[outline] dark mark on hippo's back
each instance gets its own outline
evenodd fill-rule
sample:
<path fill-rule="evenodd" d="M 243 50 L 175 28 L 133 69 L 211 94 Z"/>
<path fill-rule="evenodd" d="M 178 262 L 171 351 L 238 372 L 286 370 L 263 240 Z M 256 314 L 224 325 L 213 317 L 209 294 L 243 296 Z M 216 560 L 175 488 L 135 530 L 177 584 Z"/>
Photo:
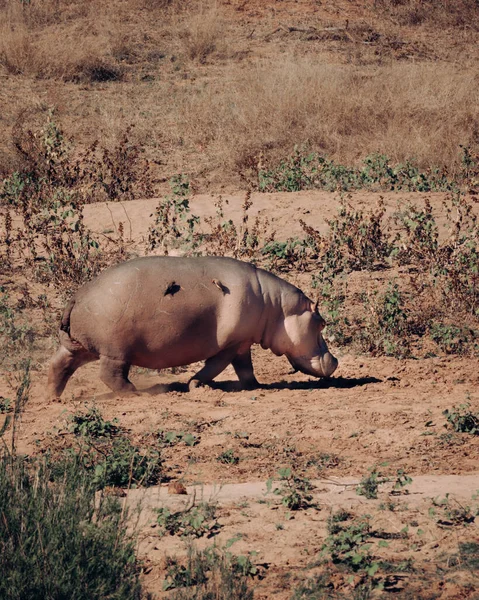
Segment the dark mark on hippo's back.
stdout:
<path fill-rule="evenodd" d="M 175 282 L 174 281 L 168 285 L 164 293 L 164 296 L 168 295 L 172 295 L 173 296 L 178 292 L 181 290 L 181 286 Z"/>
<path fill-rule="evenodd" d="M 285 355 L 295 369 L 316 377 L 331 377 L 339 363 L 329 351 L 322 334 L 325 324 L 315 304 L 296 287 L 274 275 L 249 263 L 223 257 L 156 257 L 139 258 L 111 267 L 79 289 L 64 311 L 59 332 L 60 347 L 50 363 L 48 378 L 48 394 L 55 399 L 60 396 L 72 374 L 85 363 L 100 360 L 100 379 L 114 392 L 129 393 L 137 391 L 128 377 L 131 364 L 150 369 L 161 369 L 186 365 L 205 360 L 204 366 L 189 381 L 189 389 L 212 382 L 228 365 L 232 365 L 244 390 L 258 387 L 251 358 L 251 345 L 258 344 L 278 356 Z M 169 298 L 175 296 L 173 303 Z"/>

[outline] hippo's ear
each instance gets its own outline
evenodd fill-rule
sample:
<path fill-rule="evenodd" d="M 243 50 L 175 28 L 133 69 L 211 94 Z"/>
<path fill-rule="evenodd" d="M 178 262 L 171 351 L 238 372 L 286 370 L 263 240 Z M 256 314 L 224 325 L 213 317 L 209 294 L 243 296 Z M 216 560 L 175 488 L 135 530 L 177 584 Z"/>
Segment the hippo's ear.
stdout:
<path fill-rule="evenodd" d="M 318 304 L 319 306 L 319 300 L 318 300 L 314 303 L 315 304 L 311 303 L 311 310 L 313 314 L 318 315 L 319 315 Z"/>

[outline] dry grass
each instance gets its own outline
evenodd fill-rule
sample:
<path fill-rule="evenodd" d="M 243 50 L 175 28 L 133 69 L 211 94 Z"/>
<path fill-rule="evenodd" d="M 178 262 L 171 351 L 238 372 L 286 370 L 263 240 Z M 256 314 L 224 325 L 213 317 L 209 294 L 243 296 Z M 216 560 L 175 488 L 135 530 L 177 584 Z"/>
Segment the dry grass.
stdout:
<path fill-rule="evenodd" d="M 9 3 L 5 11 L 0 40 L 0 62 L 9 74 L 21 74 L 41 78 L 57 78 L 66 81 L 102 81 L 118 79 L 121 74 L 121 65 L 114 59 L 113 52 L 119 38 L 119 27 L 117 17 L 113 17 L 96 5 L 86 3 L 81 15 L 82 19 L 69 21 L 61 11 L 54 10 L 57 3 L 47 2 L 45 6 L 38 2 L 33 2 L 20 10 Z M 24 6 L 17 1 L 18 6 Z"/>
<path fill-rule="evenodd" d="M 303 144 L 326 153 L 343 162 L 351 163 L 373 151 L 381 151 L 397 162 L 413 157 L 424 167 L 432 165 L 450 165 L 458 159 L 459 144 L 472 144 L 477 141 L 479 108 L 472 100 L 479 92 L 477 79 L 472 72 L 458 69 L 451 65 L 418 64 L 397 64 L 361 74 L 353 66 L 335 66 L 316 63 L 309 59 L 296 60 L 288 56 L 279 64 L 250 69 L 239 74 L 231 71 L 229 81 L 199 89 L 197 93 L 185 95 L 180 104 L 180 134 L 193 144 L 199 144 L 220 161 L 227 157 L 231 167 L 244 164 L 261 151 L 272 159 L 291 151 L 294 144 Z"/>
<path fill-rule="evenodd" d="M 206 7 L 200 6 L 198 10 L 187 13 L 186 17 L 179 24 L 179 34 L 182 40 L 183 52 L 189 59 L 204 64 L 209 57 L 224 55 L 226 51 L 225 30 L 225 24 L 223 16 L 221 12 L 215 4 L 211 7 Z"/>
<path fill-rule="evenodd" d="M 479 6 L 476 0 L 443 0 L 439 2 L 436 0 L 375 0 L 374 6 L 388 13 L 401 25 L 410 25 L 415 26 L 423 24 L 432 25 L 436 27 L 438 24 L 455 27 L 479 29 Z"/>
<path fill-rule="evenodd" d="M 16 119 L 15 108 L 28 108 L 40 102 L 55 107 L 63 126 L 81 148 L 93 141 L 91 136 L 112 136 L 132 122 L 148 156 L 158 162 L 157 175 L 164 180 L 180 170 L 206 181 L 241 185 L 237 171 L 246 171 L 261 161 L 272 162 L 290 153 L 296 144 L 326 153 L 340 163 L 352 163 L 375 151 L 388 154 L 394 162 L 414 158 L 424 167 L 456 165 L 459 155 L 459 145 L 475 145 L 479 136 L 477 103 L 471 101 L 478 93 L 475 21 L 475 4 L 468 0 L 440 2 L 440 6 L 408 0 L 376 0 L 376 10 L 350 20 L 347 31 L 342 20 L 330 27 L 330 11 L 315 18 L 282 12 L 280 32 L 271 37 L 277 23 L 265 4 L 250 12 L 240 4 L 217 1 L 179 0 L 112 0 L 107 6 L 99 0 L 32 0 L 26 4 L 17 0 L 0 0 L 0 68 L 9 75 L 6 89 L 0 95 L 10 99 L 2 120 L 5 128 L 0 153 L 5 164 L 9 163 L 6 141 Z M 399 11 L 419 9 L 429 10 L 423 27 L 402 26 Z M 445 28 L 466 21 L 460 39 L 452 41 Z M 288 32 L 285 23 L 299 25 L 299 31 Z M 450 61 L 429 60 L 438 52 Z M 304 31 L 323 32 L 310 39 Z M 298 7 L 309 8 L 307 0 L 299 0 Z M 274 10 L 286 10 L 280 2 Z M 460 53 L 466 47 L 468 59 Z M 100 81 L 102 86 L 87 87 Z"/>

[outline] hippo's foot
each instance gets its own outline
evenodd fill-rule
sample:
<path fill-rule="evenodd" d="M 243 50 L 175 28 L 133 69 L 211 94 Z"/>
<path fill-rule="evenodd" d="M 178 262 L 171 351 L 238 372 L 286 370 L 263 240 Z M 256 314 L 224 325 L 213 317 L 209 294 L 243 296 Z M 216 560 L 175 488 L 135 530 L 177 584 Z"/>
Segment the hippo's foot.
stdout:
<path fill-rule="evenodd" d="M 122 394 L 134 393 L 138 392 L 133 383 L 128 378 L 130 364 L 120 360 L 116 360 L 103 356 L 100 359 L 100 379 L 114 392 Z"/>
<path fill-rule="evenodd" d="M 86 363 L 98 360 L 98 356 L 90 353 L 80 347 L 78 350 L 72 349 L 67 349 L 62 344 L 50 363 L 48 376 L 47 393 L 48 399 L 52 400 L 59 399 L 69 379 L 78 368 Z"/>
<path fill-rule="evenodd" d="M 198 387 L 203 384 L 208 384 L 228 366 L 231 362 L 235 360 L 239 346 L 232 346 L 224 349 L 217 354 L 207 359 L 203 368 L 194 375 L 190 380 L 188 384 L 189 391 Z"/>
<path fill-rule="evenodd" d="M 237 355 L 232 361 L 233 367 L 239 379 L 242 389 L 247 390 L 252 390 L 258 388 L 260 384 L 258 382 L 254 374 L 251 356 L 251 348 L 248 348 L 247 351 Z"/>
<path fill-rule="evenodd" d="M 192 378 L 188 383 L 188 390 L 191 391 L 198 388 L 203 386 L 206 383 L 194 378 Z"/>
<path fill-rule="evenodd" d="M 261 387 L 259 383 L 256 379 L 257 378 L 253 378 L 253 380 L 243 381 L 240 380 L 241 389 L 246 390 L 253 390 L 258 388 Z"/>

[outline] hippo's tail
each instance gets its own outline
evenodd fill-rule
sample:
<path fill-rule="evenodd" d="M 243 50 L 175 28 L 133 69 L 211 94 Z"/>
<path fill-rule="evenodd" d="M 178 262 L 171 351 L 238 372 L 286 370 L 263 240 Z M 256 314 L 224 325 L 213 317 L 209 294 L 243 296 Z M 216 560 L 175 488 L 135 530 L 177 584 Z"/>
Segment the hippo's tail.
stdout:
<path fill-rule="evenodd" d="M 62 331 L 69 335 L 70 335 L 70 318 L 73 307 L 75 303 L 75 299 L 73 297 L 66 306 L 62 316 L 60 327 L 60 331 Z"/>
<path fill-rule="evenodd" d="M 60 330 L 59 335 L 61 344 L 71 352 L 83 352 L 86 350 L 82 344 L 76 340 L 71 337 L 70 328 L 70 321 L 71 313 L 75 304 L 75 300 L 73 297 L 67 304 L 63 313 L 60 325 Z"/>

